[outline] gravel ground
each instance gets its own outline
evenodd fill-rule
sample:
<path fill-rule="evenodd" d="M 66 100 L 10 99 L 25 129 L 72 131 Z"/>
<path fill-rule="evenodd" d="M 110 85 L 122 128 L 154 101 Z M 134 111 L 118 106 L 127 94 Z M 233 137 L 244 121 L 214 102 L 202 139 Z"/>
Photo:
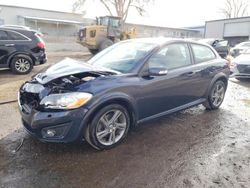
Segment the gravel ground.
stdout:
<path fill-rule="evenodd" d="M 250 81 L 238 81 L 231 78 L 225 100 L 220 109 L 215 111 L 206 111 L 201 105 L 169 116 L 153 122 L 145 124 L 130 132 L 125 142 L 111 150 L 100 152 L 93 149 L 86 143 L 62 144 L 47 144 L 39 142 L 26 134 L 22 127 L 16 103 L 0 105 L 1 128 L 0 133 L 0 187 L 86 187 L 96 188 L 101 187 L 134 187 L 138 188 L 155 187 L 250 187 Z M 5 76 L 0 75 L 0 84 L 1 96 L 5 95 L 1 87 L 7 87 L 15 83 L 20 83 L 28 79 L 30 75 L 18 78 L 7 71 L 3 73 L 10 77 L 4 81 Z M 63 57 L 56 56 L 53 62 Z"/>

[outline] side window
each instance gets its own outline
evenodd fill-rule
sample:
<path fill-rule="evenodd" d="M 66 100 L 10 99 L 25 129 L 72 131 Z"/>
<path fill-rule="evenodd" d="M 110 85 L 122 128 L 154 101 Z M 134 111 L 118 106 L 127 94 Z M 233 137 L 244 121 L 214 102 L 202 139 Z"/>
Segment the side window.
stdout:
<path fill-rule="evenodd" d="M 6 32 L 2 30 L 0 30 L 0 40 L 9 40 L 9 38 L 7 32 Z"/>
<path fill-rule="evenodd" d="M 165 47 L 151 57 L 148 62 L 149 69 L 152 68 L 164 68 L 168 70 L 186 66 L 191 64 L 191 60 L 189 50 L 187 44 L 183 44 L 179 43 L 177 44 L 171 44 Z"/>
<path fill-rule="evenodd" d="M 215 54 L 214 53 L 209 47 L 201 45 L 195 44 L 191 44 L 194 54 L 196 64 L 197 63 L 199 63 L 211 60 L 216 58 Z"/>
<path fill-rule="evenodd" d="M 9 31 L 8 30 L 8 34 L 10 39 L 8 40 L 29 40 L 27 38 L 20 34 L 15 32 Z"/>

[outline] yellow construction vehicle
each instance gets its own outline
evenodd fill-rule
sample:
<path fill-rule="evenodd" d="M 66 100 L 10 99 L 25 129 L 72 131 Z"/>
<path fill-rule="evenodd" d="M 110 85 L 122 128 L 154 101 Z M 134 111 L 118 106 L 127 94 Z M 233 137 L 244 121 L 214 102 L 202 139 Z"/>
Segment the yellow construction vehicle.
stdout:
<path fill-rule="evenodd" d="M 96 24 L 94 25 L 85 26 L 85 27 L 79 30 L 77 42 L 86 47 L 87 47 L 92 54 L 95 54 L 113 44 L 118 41 L 123 40 L 134 38 L 136 37 L 136 32 L 134 28 L 129 31 L 122 31 L 121 21 L 121 17 L 107 16 L 103 16 L 105 17 L 100 17 L 96 19 Z"/>

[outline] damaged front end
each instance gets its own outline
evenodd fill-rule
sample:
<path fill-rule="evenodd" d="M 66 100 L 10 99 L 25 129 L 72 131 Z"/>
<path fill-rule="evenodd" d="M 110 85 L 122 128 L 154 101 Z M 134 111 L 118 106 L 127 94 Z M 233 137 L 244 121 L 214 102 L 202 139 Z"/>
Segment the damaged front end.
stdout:
<path fill-rule="evenodd" d="M 67 134 L 68 136 L 69 127 L 74 126 L 76 130 L 87 109 L 80 108 L 92 98 L 92 93 L 87 89 L 83 91 L 78 89 L 87 83 L 90 87 L 89 83 L 99 77 L 115 74 L 114 72 L 109 72 L 106 70 L 98 70 L 85 63 L 80 64 L 76 61 L 71 59 L 65 59 L 65 60 L 51 67 L 44 72 L 40 73 L 33 77 L 33 79 L 23 84 L 19 92 L 18 101 L 23 123 L 26 130 L 42 140 L 50 139 L 54 140 L 63 139 Z M 54 128 L 51 128 L 52 124 Z"/>
<path fill-rule="evenodd" d="M 91 93 L 78 92 L 78 86 L 79 86 L 95 79 L 101 76 L 104 76 L 112 74 L 116 74 L 115 72 L 102 69 L 97 69 L 86 63 L 80 63 L 72 59 L 67 58 L 59 63 L 51 67 L 44 72 L 38 74 L 34 76 L 32 80 L 27 82 L 22 86 L 20 90 L 19 103 L 25 112 L 30 113 L 31 109 L 42 110 L 46 110 L 47 108 L 54 109 L 70 109 L 78 107 L 84 103 L 87 99 L 91 98 Z M 57 98 L 60 98 L 62 104 L 55 105 Z M 68 100 L 73 97 L 72 101 Z"/>

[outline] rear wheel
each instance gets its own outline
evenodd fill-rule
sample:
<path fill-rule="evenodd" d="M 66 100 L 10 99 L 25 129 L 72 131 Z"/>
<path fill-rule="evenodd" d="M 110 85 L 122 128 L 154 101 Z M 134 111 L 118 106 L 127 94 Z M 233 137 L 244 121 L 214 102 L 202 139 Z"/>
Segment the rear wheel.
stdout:
<path fill-rule="evenodd" d="M 100 150 L 113 148 L 114 147 L 124 140 L 127 135 L 129 129 L 130 123 L 130 119 L 129 115 L 127 111 L 123 106 L 117 104 L 113 104 L 107 106 L 103 108 L 97 113 L 88 127 L 85 133 L 85 138 L 88 142 L 91 145 L 95 148 Z"/>
<path fill-rule="evenodd" d="M 207 99 L 206 103 L 203 104 L 207 109 L 212 110 L 218 109 L 222 103 L 223 102 L 226 90 L 226 86 L 224 82 L 220 80 L 219 80 L 215 82 L 211 89 L 209 93 L 208 99 Z"/>
<path fill-rule="evenodd" d="M 100 51 L 97 49 L 89 49 L 90 52 L 92 52 L 90 53 L 94 55 L 98 53 Z"/>
<path fill-rule="evenodd" d="M 33 62 L 31 58 L 29 56 L 25 55 L 17 55 L 12 59 L 10 67 L 13 72 L 19 74 L 27 74 L 32 70 L 33 66 Z"/>
<path fill-rule="evenodd" d="M 101 42 L 99 49 L 99 51 L 101 51 L 114 44 L 113 43 L 110 39 L 105 39 L 105 40 Z"/>

